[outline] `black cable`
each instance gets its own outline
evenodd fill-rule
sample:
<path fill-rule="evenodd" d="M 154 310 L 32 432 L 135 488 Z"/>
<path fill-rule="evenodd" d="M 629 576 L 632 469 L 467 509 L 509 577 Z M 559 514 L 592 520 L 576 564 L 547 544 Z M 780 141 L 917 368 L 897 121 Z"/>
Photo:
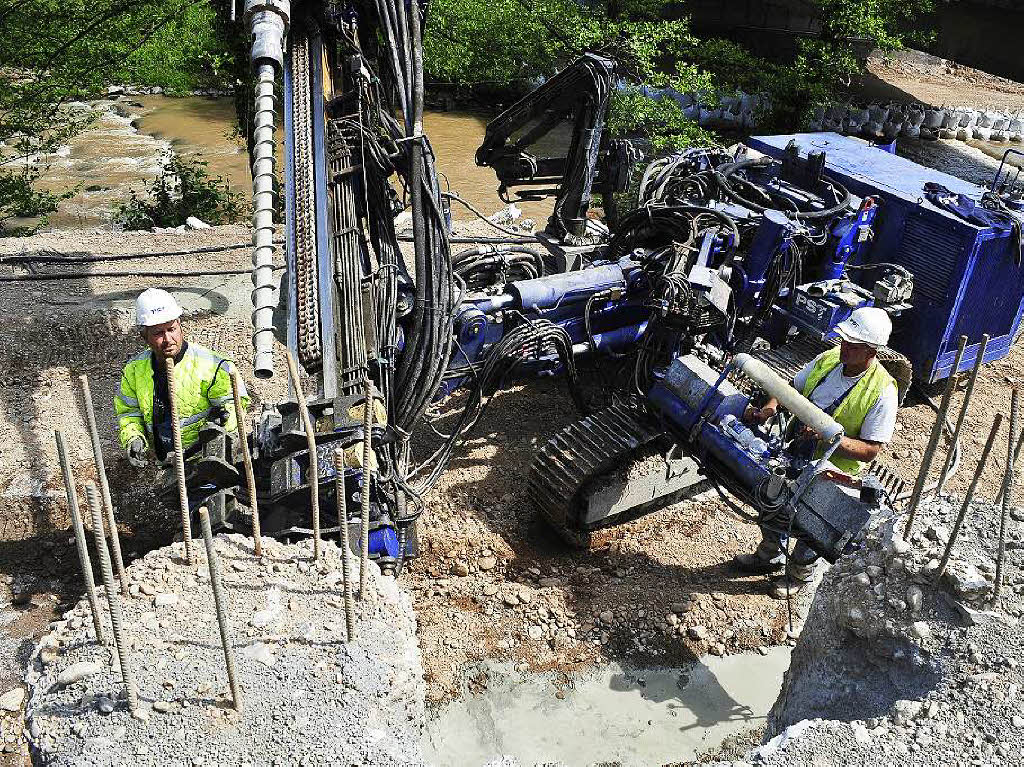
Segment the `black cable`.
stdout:
<path fill-rule="evenodd" d="M 502 227 L 491 220 L 481 211 L 462 197 L 455 193 L 451 192 L 443 192 L 441 196 L 460 203 L 468 209 L 484 222 L 495 229 L 505 234 L 515 237 L 521 236 L 521 233 Z"/>
<path fill-rule="evenodd" d="M 453 244 L 535 244 L 542 241 L 538 237 L 531 235 L 527 236 L 525 235 L 521 237 L 459 236 L 449 236 L 448 241 Z M 414 238 L 403 235 L 399 235 L 398 240 L 404 242 L 412 242 Z"/>
<path fill-rule="evenodd" d="M 754 186 L 760 194 L 767 195 L 767 192 L 741 177 L 733 178 L 738 171 L 754 168 L 766 168 L 775 162 L 772 158 L 766 157 L 741 160 L 716 168 L 714 172 L 715 179 L 722 193 L 731 200 L 758 213 L 763 213 L 774 206 L 761 205 L 743 196 L 733 188 L 733 182 Z M 852 198 L 851 193 L 843 186 L 832 179 L 823 177 L 822 181 L 836 195 L 837 203 L 831 207 L 816 211 L 791 210 L 783 212 L 799 220 L 810 221 L 832 218 L 849 208 Z M 786 203 L 793 203 L 788 198 Z"/>
<path fill-rule="evenodd" d="M 31 254 L 25 253 L 0 257 L 0 265 L 7 264 L 32 263 L 65 263 L 69 264 L 141 259 L 147 258 L 185 256 L 252 248 L 252 243 L 244 243 L 221 246 L 210 246 L 187 250 L 125 254 L 94 254 L 79 256 L 48 250 Z M 274 239 L 274 244 L 282 244 L 284 240 Z"/>
<path fill-rule="evenodd" d="M 235 269 L 212 270 L 199 270 L 131 271 L 115 271 L 93 272 L 82 271 L 59 273 L 35 274 L 0 276 L 0 282 L 28 282 L 73 280 L 95 278 L 122 278 L 127 277 L 150 278 L 160 278 L 171 277 L 178 278 L 204 276 L 220 276 L 247 275 L 252 273 L 252 269 Z M 280 271 L 286 269 L 285 265 L 271 267 L 273 271 Z"/>

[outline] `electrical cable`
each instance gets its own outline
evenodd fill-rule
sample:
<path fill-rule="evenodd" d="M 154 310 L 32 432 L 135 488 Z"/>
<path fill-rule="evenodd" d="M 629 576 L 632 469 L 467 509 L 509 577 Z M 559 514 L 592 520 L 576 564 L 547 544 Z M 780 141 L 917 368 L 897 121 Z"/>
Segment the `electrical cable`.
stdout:
<path fill-rule="evenodd" d="M 222 276 L 245 275 L 253 273 L 251 269 L 225 269 L 219 270 L 207 269 L 205 270 L 127 271 L 114 271 L 94 272 L 80 271 L 57 273 L 14 275 L 0 276 L 0 282 L 28 282 L 73 280 L 95 278 L 123 278 L 127 277 L 146 278 L 180 278 L 204 276 Z M 288 268 L 282 265 L 272 267 L 272 271 L 280 271 Z"/>
<path fill-rule="evenodd" d="M 490 219 L 481 211 L 469 202 L 455 193 L 451 192 L 442 192 L 441 196 L 451 200 L 458 202 L 464 206 L 484 222 L 498 231 L 514 237 L 521 237 L 523 233 L 511 230 L 501 226 Z"/>
<path fill-rule="evenodd" d="M 243 249 L 248 249 L 252 247 L 251 243 L 220 246 L 206 246 L 187 250 L 122 254 L 104 254 L 74 255 L 51 250 L 39 251 L 35 253 L 14 254 L 0 257 L 0 265 L 27 263 L 64 263 L 68 264 L 93 263 L 112 261 L 197 255 Z M 282 244 L 285 240 L 275 239 L 273 244 Z"/>

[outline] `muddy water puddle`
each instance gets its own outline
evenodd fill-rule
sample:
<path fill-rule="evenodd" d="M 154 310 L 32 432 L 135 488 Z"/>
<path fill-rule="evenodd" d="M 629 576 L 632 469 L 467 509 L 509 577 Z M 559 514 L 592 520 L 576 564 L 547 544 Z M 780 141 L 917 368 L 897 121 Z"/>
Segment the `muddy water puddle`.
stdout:
<path fill-rule="evenodd" d="M 766 654 L 741 654 L 721 658 L 708 656 L 685 668 L 631 669 L 615 662 L 556 688 L 554 677 L 544 674 L 518 674 L 499 664 L 470 670 L 476 680 L 482 671 L 487 675 L 487 689 L 481 692 L 464 691 L 462 698 L 436 711 L 427 724 L 424 746 L 426 762 L 451 767 L 477 767 L 502 755 L 515 757 L 522 764 L 557 762 L 573 767 L 612 763 L 632 767 L 677 763 L 694 759 L 697 752 L 715 748 L 730 736 L 762 725 L 779 692 L 790 658 L 790 647 L 774 647 Z"/>

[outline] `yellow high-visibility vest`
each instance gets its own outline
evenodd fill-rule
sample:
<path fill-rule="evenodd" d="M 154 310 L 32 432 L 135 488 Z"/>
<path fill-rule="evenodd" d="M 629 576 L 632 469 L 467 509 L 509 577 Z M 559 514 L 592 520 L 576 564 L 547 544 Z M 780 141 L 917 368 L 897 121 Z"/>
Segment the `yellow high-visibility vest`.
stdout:
<path fill-rule="evenodd" d="M 868 413 L 888 386 L 896 386 L 896 381 L 876 359 L 861 379 L 856 383 L 836 409 L 832 416 L 844 429 L 845 435 L 855 438 L 859 437 L 861 427 Z M 835 347 L 818 356 L 804 385 L 802 394 L 808 398 L 817 386 L 840 363 L 840 347 Z M 863 467 L 863 462 L 853 459 L 833 456 L 830 460 L 836 467 L 853 476 L 858 476 Z M 814 457 L 820 457 L 824 452 L 824 447 L 820 445 Z"/>

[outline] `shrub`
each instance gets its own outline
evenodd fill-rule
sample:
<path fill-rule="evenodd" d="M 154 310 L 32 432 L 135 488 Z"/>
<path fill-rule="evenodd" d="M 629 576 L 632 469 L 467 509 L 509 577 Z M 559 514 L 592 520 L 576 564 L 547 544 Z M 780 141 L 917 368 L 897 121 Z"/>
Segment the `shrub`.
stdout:
<path fill-rule="evenodd" d="M 226 180 L 221 177 L 210 177 L 205 160 L 186 159 L 172 153 L 165 163 L 162 173 L 147 187 L 145 198 L 133 191 L 128 201 L 119 207 L 115 218 L 125 229 L 134 230 L 183 225 L 188 217 L 194 216 L 210 224 L 226 224 L 240 220 L 245 213 L 244 196 L 231 190 Z"/>

